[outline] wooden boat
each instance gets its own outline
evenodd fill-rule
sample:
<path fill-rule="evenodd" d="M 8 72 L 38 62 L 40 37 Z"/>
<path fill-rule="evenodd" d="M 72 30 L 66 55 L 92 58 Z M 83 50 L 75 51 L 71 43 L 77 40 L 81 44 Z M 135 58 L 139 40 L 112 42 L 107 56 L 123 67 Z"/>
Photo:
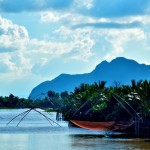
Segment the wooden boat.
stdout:
<path fill-rule="evenodd" d="M 124 103 L 128 105 L 130 109 L 126 108 L 122 102 L 117 99 L 122 99 L 121 97 L 113 93 L 112 94 L 112 95 L 114 98 L 126 112 L 130 115 L 131 115 L 132 118 L 131 119 L 126 121 L 127 120 L 123 121 L 117 121 L 101 122 L 86 121 L 78 120 L 70 120 L 70 122 L 79 127 L 91 130 L 95 130 L 110 131 L 117 131 L 122 132 L 130 130 L 133 125 L 135 125 L 135 120 L 133 120 L 135 116 L 139 118 L 140 118 L 140 117 L 133 107 L 129 104 L 123 99 Z M 72 118 L 79 113 L 83 111 L 81 110 L 86 107 L 90 102 L 91 101 L 87 101 L 73 114 Z M 91 110 L 91 105 L 89 109 L 87 112 L 90 110 Z"/>
<path fill-rule="evenodd" d="M 72 123 L 77 126 L 83 128 L 91 130 L 95 130 L 110 131 L 122 131 L 130 127 L 134 124 L 134 121 L 132 121 L 128 124 L 126 124 L 123 122 L 117 122 L 113 121 L 107 122 L 98 122 L 84 121 L 74 120 L 70 120 L 71 122 Z"/>

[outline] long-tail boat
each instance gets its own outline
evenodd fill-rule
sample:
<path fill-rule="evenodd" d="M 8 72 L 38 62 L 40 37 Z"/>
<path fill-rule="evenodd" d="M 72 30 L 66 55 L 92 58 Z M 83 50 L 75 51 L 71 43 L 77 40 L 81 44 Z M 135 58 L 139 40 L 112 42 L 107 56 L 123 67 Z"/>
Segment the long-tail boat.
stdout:
<path fill-rule="evenodd" d="M 110 131 L 123 131 L 129 128 L 134 125 L 134 121 L 133 120 L 127 123 L 123 122 L 117 122 L 113 121 L 107 122 L 100 122 L 84 121 L 74 120 L 70 120 L 71 122 L 72 123 L 77 126 L 83 128 L 91 130 L 95 130 Z"/>
<path fill-rule="evenodd" d="M 95 130 L 110 131 L 126 131 L 135 125 L 135 121 L 134 118 L 136 115 L 139 119 L 139 116 L 132 106 L 131 106 L 124 100 L 125 104 L 126 102 L 128 106 L 132 109 L 133 113 L 129 111 L 129 109 L 124 106 L 118 99 L 116 96 L 116 94 L 113 94 L 113 96 L 118 102 L 124 110 L 130 114 L 132 118 L 130 120 L 124 121 L 117 121 L 101 122 L 86 121 L 71 119 L 70 122 L 79 127 L 91 130 Z M 81 109 L 87 105 L 89 101 L 87 101 L 72 115 L 74 115 L 80 111 Z M 119 97 L 119 98 L 123 99 L 120 97 Z"/>

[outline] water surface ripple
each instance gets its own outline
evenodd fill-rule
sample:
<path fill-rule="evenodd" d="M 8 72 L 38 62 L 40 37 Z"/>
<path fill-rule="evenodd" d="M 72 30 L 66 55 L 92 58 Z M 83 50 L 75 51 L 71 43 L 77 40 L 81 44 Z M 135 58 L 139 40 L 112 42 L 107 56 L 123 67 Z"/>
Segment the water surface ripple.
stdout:
<path fill-rule="evenodd" d="M 63 121 L 59 121 L 60 127 L 53 122 L 51 126 L 48 122 L 44 117 L 33 111 L 27 115 L 27 117 L 20 123 L 19 127 L 15 127 L 23 115 L 15 119 L 12 123 L 7 126 L 6 124 L 14 117 L 20 113 L 26 111 L 26 109 L 16 109 L 12 110 L 0 110 L 0 150 L 150 150 L 150 141 L 147 139 L 123 139 L 103 137 L 99 136 L 104 132 L 96 131 L 91 131 L 79 128 L 68 128 L 68 123 Z M 56 113 L 51 113 L 49 114 L 41 110 L 40 111 L 55 121 Z"/>

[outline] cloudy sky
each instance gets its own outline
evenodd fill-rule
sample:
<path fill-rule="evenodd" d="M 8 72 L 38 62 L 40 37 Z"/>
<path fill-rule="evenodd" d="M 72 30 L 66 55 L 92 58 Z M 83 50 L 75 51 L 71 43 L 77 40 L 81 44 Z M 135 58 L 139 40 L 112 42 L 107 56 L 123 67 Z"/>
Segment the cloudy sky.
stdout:
<path fill-rule="evenodd" d="M 115 58 L 120 56 L 136 60 L 140 63 L 150 64 L 150 0 L 71 0 L 0 0 L 0 95 L 8 95 L 12 93 L 21 97 L 27 97 L 32 89 L 33 87 L 46 80 L 50 80 L 63 73 L 75 74 L 89 72 L 93 70 L 97 64 L 104 60 L 110 61 Z"/>

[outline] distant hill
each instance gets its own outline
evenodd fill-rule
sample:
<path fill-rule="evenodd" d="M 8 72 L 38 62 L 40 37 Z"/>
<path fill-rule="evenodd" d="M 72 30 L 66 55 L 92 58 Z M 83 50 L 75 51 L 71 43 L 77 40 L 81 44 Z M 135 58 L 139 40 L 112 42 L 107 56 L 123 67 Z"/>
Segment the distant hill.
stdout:
<path fill-rule="evenodd" d="M 118 57 L 110 62 L 104 61 L 102 62 L 98 65 L 96 67 L 92 72 L 84 74 L 68 75 L 70 74 L 62 74 L 50 81 L 46 81 L 40 84 L 34 88 L 31 92 L 29 96 L 31 99 L 35 99 L 37 96 L 38 95 L 42 93 L 45 93 L 50 90 L 60 93 L 61 92 L 66 91 L 70 92 L 74 90 L 74 88 L 78 86 L 82 83 L 87 83 L 91 84 L 100 80 L 103 81 L 101 80 L 107 81 L 106 87 L 114 84 L 114 81 L 120 82 L 122 84 L 130 84 L 133 79 L 138 80 L 136 81 L 142 80 L 146 80 L 144 79 L 150 80 L 150 65 L 140 64 L 133 60 L 130 60 L 122 57 Z"/>

